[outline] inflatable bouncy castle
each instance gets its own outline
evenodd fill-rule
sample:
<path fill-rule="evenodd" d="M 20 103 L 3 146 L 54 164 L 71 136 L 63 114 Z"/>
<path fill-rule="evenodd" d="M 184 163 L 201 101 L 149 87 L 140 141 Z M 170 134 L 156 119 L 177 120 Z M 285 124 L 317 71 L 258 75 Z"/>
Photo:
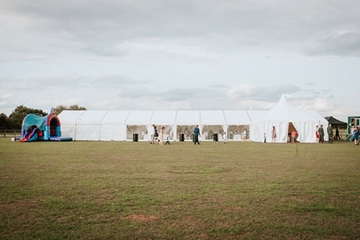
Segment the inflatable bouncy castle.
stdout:
<path fill-rule="evenodd" d="M 43 141 L 71 141 L 73 138 L 61 138 L 61 126 L 60 121 L 54 113 L 53 107 L 50 112 L 47 116 L 43 117 L 38 116 L 34 114 L 29 114 L 23 119 L 21 133 L 20 142 Z"/>

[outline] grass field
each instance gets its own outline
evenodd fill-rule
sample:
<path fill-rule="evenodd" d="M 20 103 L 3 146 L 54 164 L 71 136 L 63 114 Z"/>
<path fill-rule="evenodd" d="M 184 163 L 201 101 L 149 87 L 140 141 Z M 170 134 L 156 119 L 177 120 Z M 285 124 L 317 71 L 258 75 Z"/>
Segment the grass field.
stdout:
<path fill-rule="evenodd" d="M 1 138 L 0 143 L 0 239 L 225 239 L 360 239 L 360 147 L 348 142 L 339 141 L 332 144 L 271 144 L 231 142 L 227 144 L 207 142 L 195 146 L 190 142 L 175 142 L 163 147 L 143 142 L 37 142 L 27 143 L 11 142 L 9 138 Z"/>

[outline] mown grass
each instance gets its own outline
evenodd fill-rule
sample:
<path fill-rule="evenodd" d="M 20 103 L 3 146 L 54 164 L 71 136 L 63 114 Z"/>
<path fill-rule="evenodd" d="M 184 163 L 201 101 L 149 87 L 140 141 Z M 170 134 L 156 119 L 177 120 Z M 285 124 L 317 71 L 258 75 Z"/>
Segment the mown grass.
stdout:
<path fill-rule="evenodd" d="M 360 239 L 360 147 L 347 142 L 336 142 L 332 144 L 271 144 L 231 142 L 227 144 L 207 142 L 195 146 L 189 142 L 175 142 L 168 146 L 157 146 L 142 142 L 40 142 L 26 143 L 12 142 L 4 137 L 0 142 L 0 239 L 225 239 Z"/>

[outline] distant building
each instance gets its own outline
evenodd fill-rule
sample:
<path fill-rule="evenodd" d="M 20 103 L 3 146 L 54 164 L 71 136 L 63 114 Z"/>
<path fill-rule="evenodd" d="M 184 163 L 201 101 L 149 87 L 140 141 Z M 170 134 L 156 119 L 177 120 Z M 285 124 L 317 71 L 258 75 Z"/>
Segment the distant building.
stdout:
<path fill-rule="evenodd" d="M 348 134 L 352 134 L 355 128 L 356 127 L 360 125 L 360 116 L 349 116 L 348 119 L 348 123 L 347 132 Z"/>

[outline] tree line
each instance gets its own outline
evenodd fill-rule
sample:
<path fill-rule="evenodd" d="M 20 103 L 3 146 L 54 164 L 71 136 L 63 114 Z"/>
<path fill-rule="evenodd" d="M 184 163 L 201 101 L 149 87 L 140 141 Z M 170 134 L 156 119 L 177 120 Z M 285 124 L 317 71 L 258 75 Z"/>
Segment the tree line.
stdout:
<path fill-rule="evenodd" d="M 48 113 L 41 110 L 27 107 L 23 105 L 20 105 L 15 108 L 9 116 L 3 113 L 0 113 L 0 129 L 21 129 L 23 119 L 24 119 L 26 115 L 30 114 L 34 114 L 43 117 L 47 115 L 48 115 Z M 58 115 L 64 110 L 87 110 L 85 109 L 87 108 L 76 105 L 72 105 L 68 107 L 63 105 L 58 105 L 60 106 L 55 107 L 54 112 L 57 116 Z"/>

